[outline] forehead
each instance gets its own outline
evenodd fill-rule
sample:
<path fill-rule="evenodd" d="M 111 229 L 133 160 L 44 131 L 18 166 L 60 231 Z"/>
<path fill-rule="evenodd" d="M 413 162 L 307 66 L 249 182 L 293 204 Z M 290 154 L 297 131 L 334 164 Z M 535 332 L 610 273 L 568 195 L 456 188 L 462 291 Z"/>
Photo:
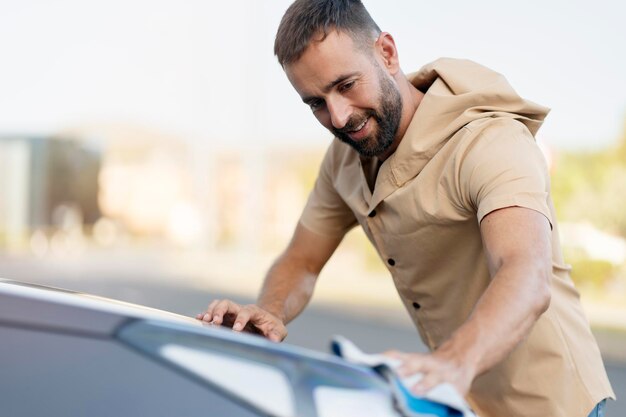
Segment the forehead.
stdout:
<path fill-rule="evenodd" d="M 301 96 L 314 93 L 343 74 L 355 72 L 366 72 L 372 64 L 372 60 L 365 51 L 357 46 L 352 37 L 345 33 L 333 30 L 321 41 L 312 40 L 301 57 L 293 63 L 285 65 L 285 72 L 291 83 Z"/>

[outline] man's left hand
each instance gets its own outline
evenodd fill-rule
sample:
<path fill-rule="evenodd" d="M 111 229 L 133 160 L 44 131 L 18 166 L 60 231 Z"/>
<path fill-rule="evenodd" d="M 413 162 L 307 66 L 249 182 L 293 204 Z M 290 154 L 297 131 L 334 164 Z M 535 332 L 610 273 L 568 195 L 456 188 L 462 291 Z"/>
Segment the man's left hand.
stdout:
<path fill-rule="evenodd" d="M 388 351 L 383 354 L 400 361 L 400 365 L 396 369 L 399 375 L 404 378 L 420 372 L 423 375 L 421 380 L 412 387 L 408 387 L 412 392 L 418 395 L 423 395 L 432 388 L 437 385 L 443 383 L 449 383 L 456 388 L 461 395 L 465 396 L 468 392 L 475 375 L 474 367 L 470 364 L 456 356 L 443 351 L 436 351 L 430 354 L 412 353 L 407 353 L 395 351 Z"/>

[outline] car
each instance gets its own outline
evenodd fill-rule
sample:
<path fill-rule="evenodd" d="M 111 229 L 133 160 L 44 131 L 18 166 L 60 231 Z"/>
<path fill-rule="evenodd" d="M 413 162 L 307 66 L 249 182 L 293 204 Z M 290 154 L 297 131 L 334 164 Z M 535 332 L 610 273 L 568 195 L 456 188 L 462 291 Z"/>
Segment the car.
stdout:
<path fill-rule="evenodd" d="M 172 313 L 86 294 L 0 278 L 0 415 L 12 417 L 59 416 L 208 416 L 231 417 L 271 416 L 280 417 L 334 417 L 359 416 L 398 417 L 392 390 L 371 368 L 354 365 L 334 356 L 286 344 L 277 344 L 256 335 L 241 333 Z"/>

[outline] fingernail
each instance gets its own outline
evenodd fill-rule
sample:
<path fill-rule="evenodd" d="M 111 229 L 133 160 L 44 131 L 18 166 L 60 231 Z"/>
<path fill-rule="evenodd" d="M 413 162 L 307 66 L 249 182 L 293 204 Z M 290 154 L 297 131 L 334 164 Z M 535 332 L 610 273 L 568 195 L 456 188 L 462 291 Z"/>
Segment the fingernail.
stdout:
<path fill-rule="evenodd" d="M 238 322 L 234 324 L 233 329 L 233 330 L 238 331 L 240 331 L 242 328 L 243 327 L 241 323 Z"/>
<path fill-rule="evenodd" d="M 211 317 L 209 314 L 204 314 L 203 319 L 203 320 L 208 321 L 210 321 Z"/>

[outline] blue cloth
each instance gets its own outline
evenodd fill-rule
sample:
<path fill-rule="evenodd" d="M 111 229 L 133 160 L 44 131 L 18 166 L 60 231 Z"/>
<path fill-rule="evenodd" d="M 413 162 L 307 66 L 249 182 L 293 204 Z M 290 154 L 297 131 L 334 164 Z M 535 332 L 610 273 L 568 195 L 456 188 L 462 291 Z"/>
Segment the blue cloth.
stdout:
<path fill-rule="evenodd" d="M 589 417 L 605 417 L 605 409 L 606 399 L 598 403 L 588 416 Z"/>

